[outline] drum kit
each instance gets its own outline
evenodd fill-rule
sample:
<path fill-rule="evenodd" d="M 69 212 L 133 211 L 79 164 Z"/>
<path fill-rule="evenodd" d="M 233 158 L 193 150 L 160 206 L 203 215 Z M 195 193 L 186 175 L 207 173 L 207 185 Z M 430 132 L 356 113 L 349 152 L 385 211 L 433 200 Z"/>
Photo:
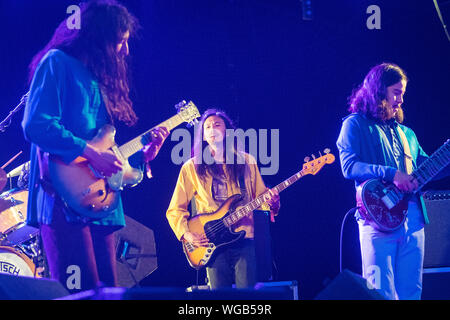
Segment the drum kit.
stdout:
<path fill-rule="evenodd" d="M 0 194 L 0 273 L 18 276 L 39 277 L 45 277 L 44 257 L 40 246 L 39 229 L 26 225 L 28 196 L 28 185 L 29 161 L 7 173 L 3 169 L 16 158 L 21 152 L 0 168 L 0 193 L 4 190 L 9 181 L 10 189 Z M 16 185 L 13 189 L 12 179 L 18 177 Z"/>
<path fill-rule="evenodd" d="M 39 229 L 26 225 L 27 214 L 29 162 L 27 162 L 6 173 L 4 169 L 22 153 L 21 151 L 0 167 L 0 273 L 19 276 L 38 277 L 45 277 L 45 262 L 43 250 L 41 250 Z M 0 122 L 0 132 L 4 132 L 6 128 L 10 126 L 13 116 L 23 108 L 29 96 L 28 91 L 21 99 L 19 104 L 9 112 L 8 116 L 4 120 Z M 13 186 L 13 178 L 18 177 L 15 188 Z M 9 182 L 9 190 L 3 191 Z"/>

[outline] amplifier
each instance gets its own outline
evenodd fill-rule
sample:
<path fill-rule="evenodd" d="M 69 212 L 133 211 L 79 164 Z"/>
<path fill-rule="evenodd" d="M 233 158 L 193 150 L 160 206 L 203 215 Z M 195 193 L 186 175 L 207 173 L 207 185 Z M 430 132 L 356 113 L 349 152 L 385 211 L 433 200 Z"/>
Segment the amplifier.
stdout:
<path fill-rule="evenodd" d="M 425 226 L 425 245 L 424 268 L 439 268 L 450 267 L 450 190 L 434 190 L 422 193 L 430 223 Z"/>

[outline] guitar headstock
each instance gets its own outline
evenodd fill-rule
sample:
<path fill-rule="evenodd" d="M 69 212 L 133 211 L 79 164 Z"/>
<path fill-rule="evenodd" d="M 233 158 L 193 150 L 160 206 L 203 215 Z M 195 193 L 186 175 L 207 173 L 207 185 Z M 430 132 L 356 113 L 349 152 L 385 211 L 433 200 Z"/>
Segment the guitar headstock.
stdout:
<path fill-rule="evenodd" d="M 303 166 L 302 172 L 306 175 L 307 174 L 312 174 L 314 175 L 318 173 L 326 164 L 330 164 L 334 162 L 336 157 L 332 154 L 331 154 L 329 149 L 328 148 L 324 150 L 325 155 L 322 156 L 320 152 L 320 157 L 317 158 L 313 155 L 312 154 L 313 160 L 310 160 L 309 156 L 305 158 L 305 162 L 306 162 Z"/>
<path fill-rule="evenodd" d="M 184 100 L 174 106 L 177 110 L 178 115 L 182 118 L 183 121 L 188 123 L 188 126 L 192 126 L 199 121 L 196 119 L 199 118 L 200 114 L 195 104 L 191 101 L 188 102 L 188 103 Z"/>

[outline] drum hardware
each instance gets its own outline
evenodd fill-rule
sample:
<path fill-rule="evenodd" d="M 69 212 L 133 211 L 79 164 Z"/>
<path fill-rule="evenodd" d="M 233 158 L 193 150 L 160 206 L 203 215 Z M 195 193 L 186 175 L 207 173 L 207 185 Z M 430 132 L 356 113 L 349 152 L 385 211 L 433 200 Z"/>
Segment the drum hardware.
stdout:
<path fill-rule="evenodd" d="M 19 103 L 13 110 L 9 112 L 8 116 L 3 120 L 0 123 L 0 132 L 4 132 L 6 128 L 10 126 L 13 115 L 23 108 L 23 107 L 26 103 L 28 99 L 29 95 L 29 90 L 27 93 L 23 95 Z M 0 174 L 0 192 L 2 191 L 6 184 L 7 180 L 6 175 L 4 171 L 4 168 L 8 165 L 23 152 L 21 151 L 17 154 L 5 164 L 1 167 Z"/>
<path fill-rule="evenodd" d="M 35 266 L 35 276 L 41 277 L 45 277 L 45 266 L 44 256 L 40 244 L 40 236 L 35 236 L 27 241 L 15 246 L 15 248 L 19 250 L 32 260 L 32 261 Z"/>
<path fill-rule="evenodd" d="M 28 194 L 28 190 L 13 189 L 0 194 L 0 232 L 1 232 L 8 237 L 12 232 L 22 228 L 25 224 L 27 208 Z"/>
<path fill-rule="evenodd" d="M 19 103 L 8 115 L 4 120 L 0 122 L 0 131 L 3 132 L 4 132 L 6 128 L 10 126 L 12 118 L 12 116 L 20 110 L 26 103 L 28 99 L 29 95 L 30 92 L 28 91 L 27 93 L 23 95 Z"/>
<path fill-rule="evenodd" d="M 0 193 L 3 190 L 6 185 L 7 181 L 7 176 L 4 170 L 0 168 Z"/>
<path fill-rule="evenodd" d="M 3 190 L 6 185 L 8 177 L 9 178 L 10 178 L 8 173 L 7 175 L 5 171 L 3 170 L 13 161 L 23 152 L 21 150 L 19 153 L 14 156 L 9 160 L 2 166 L 0 168 L 0 192 Z"/>

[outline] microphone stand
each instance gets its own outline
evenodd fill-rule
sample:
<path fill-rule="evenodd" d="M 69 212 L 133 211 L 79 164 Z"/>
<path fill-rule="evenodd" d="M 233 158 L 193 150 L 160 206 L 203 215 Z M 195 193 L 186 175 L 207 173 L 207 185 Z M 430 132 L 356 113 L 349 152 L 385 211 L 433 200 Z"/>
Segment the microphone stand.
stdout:
<path fill-rule="evenodd" d="M 5 132 L 5 129 L 10 126 L 12 117 L 16 113 L 25 105 L 27 100 L 29 96 L 29 92 L 28 92 L 24 95 L 23 95 L 21 99 L 19 104 L 11 111 L 10 112 L 8 116 L 0 123 L 0 132 Z"/>

